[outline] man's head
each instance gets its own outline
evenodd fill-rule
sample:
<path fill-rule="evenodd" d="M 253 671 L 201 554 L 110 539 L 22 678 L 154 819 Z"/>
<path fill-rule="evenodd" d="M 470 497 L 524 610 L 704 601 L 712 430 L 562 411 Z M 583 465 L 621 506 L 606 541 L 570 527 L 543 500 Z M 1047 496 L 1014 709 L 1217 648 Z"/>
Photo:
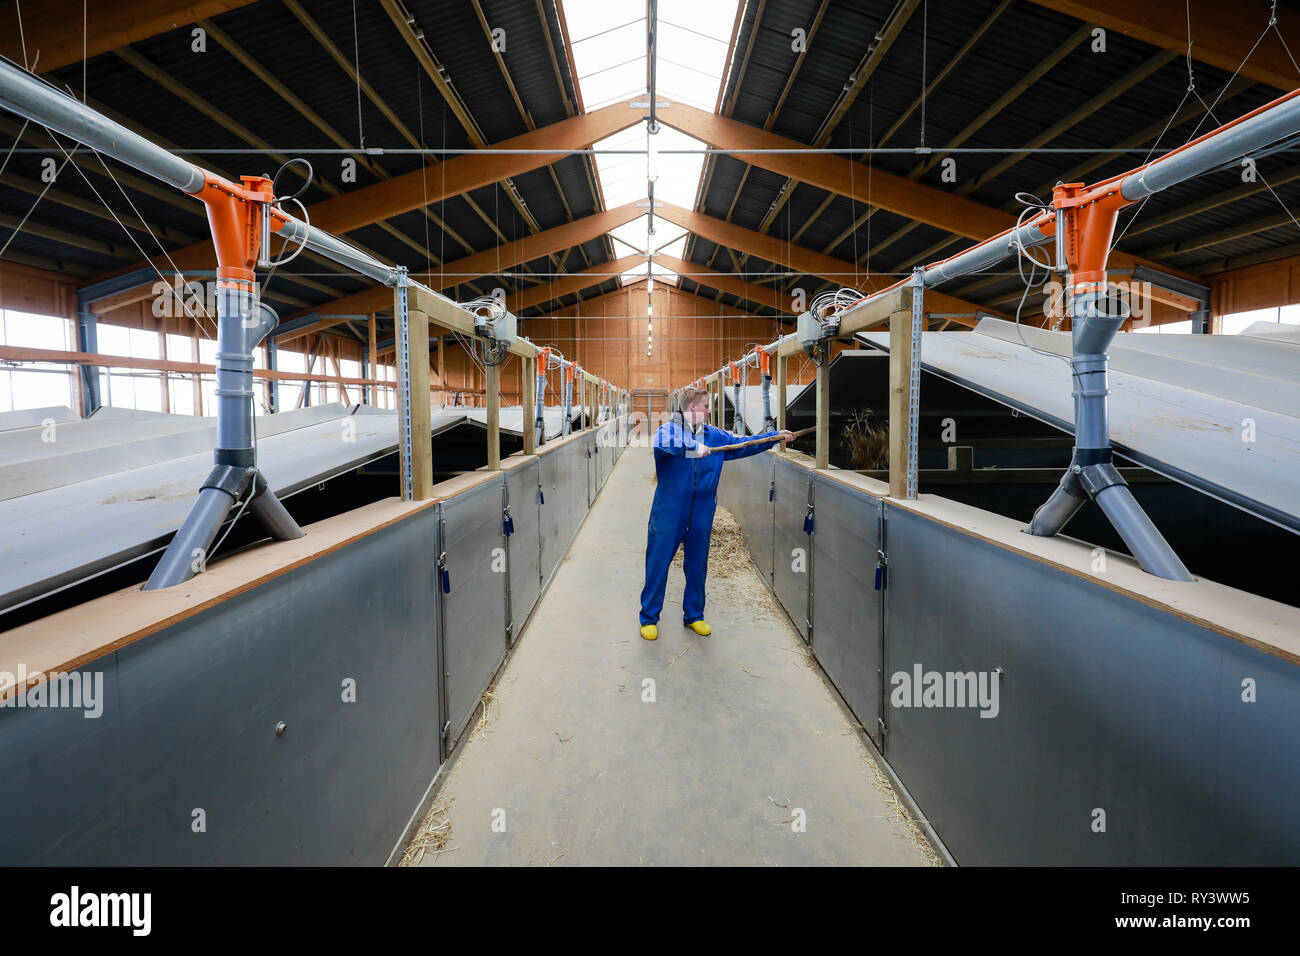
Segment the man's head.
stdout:
<path fill-rule="evenodd" d="M 687 386 L 681 391 L 680 400 L 680 406 L 685 422 L 693 426 L 702 423 L 707 419 L 710 406 L 710 396 L 706 390 Z"/>

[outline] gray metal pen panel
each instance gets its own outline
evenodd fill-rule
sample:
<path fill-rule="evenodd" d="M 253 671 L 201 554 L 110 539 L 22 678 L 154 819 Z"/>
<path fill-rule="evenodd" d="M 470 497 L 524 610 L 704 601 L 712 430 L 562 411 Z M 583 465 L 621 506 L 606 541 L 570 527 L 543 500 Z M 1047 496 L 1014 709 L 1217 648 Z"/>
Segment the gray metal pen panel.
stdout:
<path fill-rule="evenodd" d="M 512 638 L 517 639 L 527 618 L 539 596 L 541 581 L 541 533 L 540 506 L 537 492 L 540 473 L 540 460 L 535 460 L 505 473 L 513 532 L 507 539 L 510 574 L 510 605 Z"/>
<path fill-rule="evenodd" d="M 718 485 L 717 496 L 718 505 L 731 511 L 738 521 L 742 521 L 742 509 L 741 504 L 746 476 L 745 459 L 736 462 L 726 463 L 723 468 Z"/>
<path fill-rule="evenodd" d="M 458 739 L 507 648 L 505 602 L 507 577 L 504 566 L 505 541 L 502 532 L 502 480 L 499 476 L 442 502 L 446 556 L 446 575 L 443 598 L 444 661 L 448 702 L 448 750 Z"/>
<path fill-rule="evenodd" d="M 776 456 L 769 453 L 725 463 L 723 470 L 724 482 L 730 470 L 741 477 L 736 486 L 736 507 L 731 509 L 742 527 L 745 544 L 754 563 L 767 584 L 771 585 L 772 567 L 772 517 L 773 505 L 770 499 Z"/>
<path fill-rule="evenodd" d="M 881 503 L 878 499 L 820 476 L 815 479 L 815 530 L 812 536 L 814 651 L 818 660 L 870 736 L 880 746 L 880 711 L 883 591 L 876 590 L 876 572 Z"/>
<path fill-rule="evenodd" d="M 1300 746 L 1294 731 L 1300 723 L 1300 667 L 1086 579 L 887 505 L 890 566 L 887 625 L 887 758 L 959 863 L 1133 865 L 1296 864 L 1300 856 Z M 918 705 L 893 675 L 921 671 L 987 674 L 1001 668 L 995 717 L 980 717 L 994 708 Z M 1246 702 L 1244 681 L 1252 682 L 1254 701 Z"/>
<path fill-rule="evenodd" d="M 16 824 L 0 827 L 0 865 L 382 865 L 439 767 L 439 689 L 436 643 L 438 605 L 434 583 L 436 508 L 429 508 L 250 589 L 81 668 L 81 673 L 103 673 L 103 710 L 98 719 L 85 719 L 80 708 L 0 709 L 0 818 Z"/>
<path fill-rule="evenodd" d="M 587 463 L 582 439 L 576 439 L 541 456 L 540 467 L 542 498 L 540 510 L 541 530 L 541 567 L 543 581 L 549 580 L 568 548 L 587 508 Z"/>
<path fill-rule="evenodd" d="M 807 640 L 809 633 L 808 623 L 810 574 L 809 567 L 810 537 L 804 530 L 811 472 L 777 456 L 771 456 L 775 458 L 775 495 L 773 515 L 772 578 L 773 590 L 802 636 Z"/>

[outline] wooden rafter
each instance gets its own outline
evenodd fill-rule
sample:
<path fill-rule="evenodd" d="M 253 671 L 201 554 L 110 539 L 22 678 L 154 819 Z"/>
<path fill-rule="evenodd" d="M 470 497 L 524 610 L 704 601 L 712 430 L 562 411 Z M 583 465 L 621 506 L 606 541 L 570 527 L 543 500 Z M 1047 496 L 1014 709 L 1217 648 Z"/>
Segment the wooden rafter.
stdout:
<path fill-rule="evenodd" d="M 1289 55 L 1276 36 L 1267 36 L 1255 46 L 1270 19 L 1270 7 L 1263 3 L 1246 7 L 1217 0 L 1189 0 L 1188 4 L 1156 0 L 1032 0 L 1038 5 L 1163 49 L 1185 54 L 1191 39 L 1193 59 L 1284 91 L 1292 90 L 1300 79 Z M 1283 36 L 1300 37 L 1300 14 L 1280 4 L 1276 9 L 1277 27 Z M 1188 20 L 1192 33 L 1188 37 Z"/>
<path fill-rule="evenodd" d="M 74 63 L 166 33 L 204 18 L 215 16 L 250 4 L 254 0 L 134 0 L 130 3 L 74 0 L 45 0 L 38 4 L 6 4 L 7 10 L 0 18 L 0 54 L 43 74 Z M 21 10 L 21 31 L 18 23 Z"/>

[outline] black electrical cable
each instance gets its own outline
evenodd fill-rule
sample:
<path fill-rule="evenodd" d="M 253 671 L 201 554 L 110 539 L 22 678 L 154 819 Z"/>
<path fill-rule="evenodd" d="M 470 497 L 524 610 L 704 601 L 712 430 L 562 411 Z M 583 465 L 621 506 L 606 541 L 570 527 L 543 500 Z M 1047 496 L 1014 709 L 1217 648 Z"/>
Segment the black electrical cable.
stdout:
<path fill-rule="evenodd" d="M 272 191 L 277 204 L 282 201 L 298 199 L 310 186 L 314 177 L 314 169 L 309 161 L 301 157 L 297 157 L 289 160 L 281 166 L 272 179 Z M 303 182 L 296 192 L 289 194 L 282 194 L 279 187 L 281 176 L 294 164 L 303 164 L 306 168 L 306 174 Z"/>

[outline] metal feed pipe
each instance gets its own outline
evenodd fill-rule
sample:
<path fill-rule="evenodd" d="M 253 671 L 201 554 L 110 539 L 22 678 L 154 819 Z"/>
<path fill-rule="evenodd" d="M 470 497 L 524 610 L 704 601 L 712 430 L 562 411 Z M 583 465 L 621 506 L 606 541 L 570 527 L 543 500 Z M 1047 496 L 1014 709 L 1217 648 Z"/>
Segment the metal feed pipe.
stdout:
<path fill-rule="evenodd" d="M 205 205 L 218 262 L 217 439 L 213 469 L 202 484 L 196 501 L 145 586 L 149 590 L 177 585 L 204 569 L 214 538 L 236 504 L 252 513 L 274 539 L 298 538 L 303 533 L 275 496 L 256 467 L 252 378 L 253 350 L 278 323 L 278 316 L 260 302 L 255 267 L 269 263 L 266 253 L 272 231 L 389 287 L 416 286 L 432 295 L 437 294 L 405 279 L 404 270 L 384 263 L 339 238 L 281 211 L 267 177 L 243 177 L 235 184 L 169 152 L 9 62 L 0 59 L 0 107 L 76 141 L 200 199 Z"/>
<path fill-rule="evenodd" d="M 1192 581 L 1192 576 L 1139 505 L 1115 467 L 1109 438 L 1107 349 L 1129 313 L 1106 294 L 1106 267 L 1118 211 L 1151 195 L 1295 135 L 1300 129 L 1300 90 L 1295 90 L 1138 168 L 1089 187 L 1079 183 L 1057 185 L 1050 208 L 962 252 L 918 270 L 916 275 L 873 293 L 843 312 L 844 317 L 911 283 L 930 289 L 957 277 L 993 267 L 1008 256 L 1056 240 L 1056 271 L 1069 271 L 1072 346 L 1071 365 L 1075 414 L 1075 440 L 1071 463 L 1055 492 L 1038 510 L 1025 531 L 1044 536 L 1056 535 L 1089 497 L 1097 502 L 1145 571 L 1169 580 Z M 792 332 L 759 349 L 760 360 L 777 353 Z M 765 418 L 768 375 L 764 375 Z"/>
<path fill-rule="evenodd" d="M 95 150 L 207 202 L 206 191 L 241 188 L 149 141 L 9 62 L 0 59 L 0 106 L 53 131 L 61 133 Z M 391 287 L 397 285 L 397 270 L 338 238 L 276 209 L 272 209 L 273 227 L 283 238 L 300 243 L 328 258 Z"/>

